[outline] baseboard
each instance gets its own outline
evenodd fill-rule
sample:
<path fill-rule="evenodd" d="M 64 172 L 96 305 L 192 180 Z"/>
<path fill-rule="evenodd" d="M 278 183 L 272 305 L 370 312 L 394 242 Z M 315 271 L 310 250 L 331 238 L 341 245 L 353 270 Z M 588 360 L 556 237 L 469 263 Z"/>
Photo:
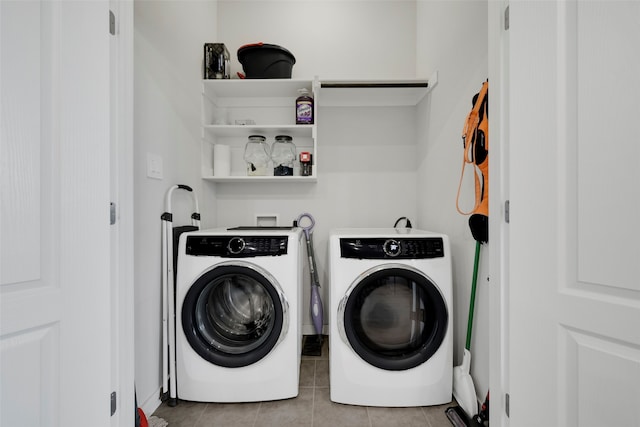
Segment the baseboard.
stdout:
<path fill-rule="evenodd" d="M 160 396 L 161 388 L 158 388 L 145 400 L 141 403 L 139 400 L 138 405 L 143 411 L 147 417 L 147 418 L 156 411 L 156 410 L 162 403 Z"/>
<path fill-rule="evenodd" d="M 302 334 L 305 335 L 315 335 L 316 333 L 315 329 L 313 325 L 309 324 L 310 325 L 303 325 L 302 328 Z M 328 335 L 329 330 L 328 325 L 323 325 L 323 335 Z"/>

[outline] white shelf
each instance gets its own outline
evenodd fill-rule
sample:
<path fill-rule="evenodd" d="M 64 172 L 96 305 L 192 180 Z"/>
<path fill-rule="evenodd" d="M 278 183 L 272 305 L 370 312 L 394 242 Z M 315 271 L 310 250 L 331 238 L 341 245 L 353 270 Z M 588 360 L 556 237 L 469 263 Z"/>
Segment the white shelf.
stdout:
<path fill-rule="evenodd" d="M 218 183 L 248 183 L 258 182 L 281 183 L 313 183 L 317 181 L 317 166 L 318 150 L 317 139 L 318 107 L 386 107 L 418 105 L 437 84 L 438 76 L 436 72 L 428 79 L 380 80 L 346 80 L 292 79 L 249 79 L 203 80 L 202 155 L 202 179 Z M 269 141 L 278 135 L 290 135 L 298 148 L 312 153 L 314 159 L 313 176 L 243 176 L 237 156 L 249 135 L 264 135 Z M 211 176 L 211 155 L 215 144 L 231 145 L 236 160 L 232 160 L 231 176 L 219 177 Z M 295 102 L 300 88 L 308 88 L 315 98 L 314 125 L 295 125 Z M 221 110 L 227 112 L 230 124 L 237 119 L 254 120 L 258 125 L 214 125 L 214 115 Z"/>
<path fill-rule="evenodd" d="M 255 183 L 260 182 L 283 183 L 313 183 L 317 181 L 315 160 L 317 156 L 317 125 L 295 125 L 295 101 L 299 94 L 298 89 L 305 88 L 316 97 L 319 85 L 317 79 L 228 79 L 226 80 L 203 80 L 202 93 L 202 148 L 201 161 L 202 179 L 210 182 L 221 183 Z M 241 157 L 249 135 L 264 135 L 270 146 L 277 135 L 291 135 L 298 152 L 309 151 L 314 157 L 314 176 L 246 176 L 246 166 Z M 212 176 L 213 148 L 216 144 L 229 145 L 231 153 L 231 176 Z M 215 124 L 223 114 L 226 123 L 235 123 L 235 120 L 253 120 L 256 125 Z M 317 122 L 317 107 L 314 111 L 315 124 Z"/>
<path fill-rule="evenodd" d="M 203 80 L 204 84 L 204 92 L 218 98 L 295 98 L 299 96 L 297 91 L 301 88 L 306 88 L 311 91 L 314 80 L 304 79 L 228 79 L 216 80 L 212 79 L 210 80 Z"/>
<path fill-rule="evenodd" d="M 223 177 L 207 176 L 203 176 L 203 179 L 208 181 L 215 182 L 238 183 L 258 182 L 283 183 L 299 183 L 303 182 L 312 183 L 318 182 L 316 176 L 229 176 Z"/>
<path fill-rule="evenodd" d="M 202 127 L 211 134 L 223 137 L 242 137 L 246 138 L 250 135 L 260 134 L 277 135 L 288 135 L 295 138 L 304 137 L 313 138 L 315 129 L 314 125 L 206 125 Z"/>

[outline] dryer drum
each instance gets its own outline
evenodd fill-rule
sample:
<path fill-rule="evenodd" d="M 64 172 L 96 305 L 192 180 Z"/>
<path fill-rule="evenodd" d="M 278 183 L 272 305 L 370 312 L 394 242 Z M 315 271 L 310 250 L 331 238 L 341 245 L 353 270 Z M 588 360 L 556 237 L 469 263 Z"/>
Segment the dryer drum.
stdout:
<path fill-rule="evenodd" d="M 212 269 L 201 276 L 189 289 L 182 307 L 182 323 L 184 332 L 190 345 L 204 359 L 216 365 L 226 367 L 243 367 L 254 363 L 266 356 L 277 343 L 283 331 L 284 308 L 278 292 L 273 284 L 265 277 L 255 270 L 241 266 L 227 265 Z"/>
<path fill-rule="evenodd" d="M 413 368 L 427 361 L 438 349 L 442 343 L 447 332 L 448 316 L 446 304 L 437 286 L 426 277 L 408 269 L 398 268 L 380 269 L 363 278 L 352 290 L 345 305 L 343 318 L 345 334 L 354 351 L 369 364 L 385 370 L 404 370 Z"/>

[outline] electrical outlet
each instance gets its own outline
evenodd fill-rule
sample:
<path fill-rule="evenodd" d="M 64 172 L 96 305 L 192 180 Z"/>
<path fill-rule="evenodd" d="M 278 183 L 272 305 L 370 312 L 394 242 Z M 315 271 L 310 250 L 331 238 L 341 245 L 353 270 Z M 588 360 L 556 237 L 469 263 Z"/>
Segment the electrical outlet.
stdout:
<path fill-rule="evenodd" d="M 161 156 L 156 154 L 147 153 L 147 177 L 155 179 L 163 180 L 163 161 Z"/>

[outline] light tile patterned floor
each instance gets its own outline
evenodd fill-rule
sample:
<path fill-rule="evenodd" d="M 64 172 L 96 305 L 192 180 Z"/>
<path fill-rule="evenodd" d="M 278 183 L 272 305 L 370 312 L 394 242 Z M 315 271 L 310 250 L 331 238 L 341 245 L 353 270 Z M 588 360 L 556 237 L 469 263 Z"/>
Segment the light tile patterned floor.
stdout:
<path fill-rule="evenodd" d="M 267 402 L 222 404 L 218 403 L 202 403 L 182 401 L 175 407 L 170 407 L 164 402 L 153 414 L 167 421 L 170 427 L 392 427 L 396 426 L 409 427 L 450 427 L 451 425 L 444 412 L 446 408 L 456 403 L 427 407 L 399 408 L 390 408 L 368 407 L 338 404 L 330 401 L 329 386 L 328 338 L 325 337 L 322 353 L 319 357 L 303 356 L 301 364 L 299 396 L 291 399 Z"/>

